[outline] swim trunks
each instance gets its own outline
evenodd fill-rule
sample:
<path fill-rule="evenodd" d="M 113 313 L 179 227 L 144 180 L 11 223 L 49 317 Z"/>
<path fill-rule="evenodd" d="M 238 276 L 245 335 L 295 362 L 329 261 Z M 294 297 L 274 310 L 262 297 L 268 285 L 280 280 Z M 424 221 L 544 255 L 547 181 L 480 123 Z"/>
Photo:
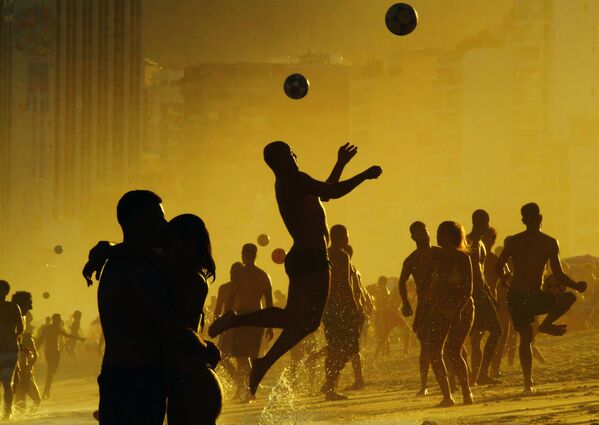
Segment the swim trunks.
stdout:
<path fill-rule="evenodd" d="M 287 255 L 285 261 L 285 270 L 289 277 L 295 277 L 307 274 L 330 270 L 330 263 L 328 258 L 328 254 L 326 250 L 296 250 L 292 248 Z"/>

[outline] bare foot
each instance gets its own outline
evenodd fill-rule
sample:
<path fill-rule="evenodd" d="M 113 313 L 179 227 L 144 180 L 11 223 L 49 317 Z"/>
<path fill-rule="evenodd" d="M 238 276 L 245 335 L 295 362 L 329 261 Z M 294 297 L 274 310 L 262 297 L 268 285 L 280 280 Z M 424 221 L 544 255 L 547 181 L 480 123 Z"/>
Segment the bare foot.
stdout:
<path fill-rule="evenodd" d="M 330 391 L 325 392 L 325 400 L 328 401 L 336 401 L 347 400 L 348 398 L 347 396 L 343 395 L 340 394 L 332 390 Z"/>
<path fill-rule="evenodd" d="M 416 395 L 420 396 L 424 396 L 428 395 L 428 391 L 427 387 L 421 387 L 419 391 L 418 391 Z"/>
<path fill-rule="evenodd" d="M 208 333 L 211 338 L 213 338 L 217 336 L 223 332 L 229 329 L 231 325 L 233 320 L 236 315 L 234 311 L 230 310 L 215 320 L 209 328 Z"/>
<path fill-rule="evenodd" d="M 539 332 L 545 333 L 554 336 L 560 336 L 564 335 L 567 331 L 567 326 L 564 324 L 560 325 L 552 324 L 541 324 L 538 329 Z"/>
<path fill-rule="evenodd" d="M 251 359 L 252 367 L 249 378 L 249 387 L 251 395 L 255 395 L 255 394 L 260 383 L 267 371 L 269 367 L 265 364 L 265 360 L 263 358 Z"/>
<path fill-rule="evenodd" d="M 447 399 L 443 399 L 437 406 L 437 407 L 444 408 L 451 407 L 455 405 L 455 401 L 451 398 Z"/>
<path fill-rule="evenodd" d="M 472 405 L 473 403 L 473 395 L 470 391 L 470 393 L 464 393 L 463 396 L 463 404 L 466 405 Z"/>

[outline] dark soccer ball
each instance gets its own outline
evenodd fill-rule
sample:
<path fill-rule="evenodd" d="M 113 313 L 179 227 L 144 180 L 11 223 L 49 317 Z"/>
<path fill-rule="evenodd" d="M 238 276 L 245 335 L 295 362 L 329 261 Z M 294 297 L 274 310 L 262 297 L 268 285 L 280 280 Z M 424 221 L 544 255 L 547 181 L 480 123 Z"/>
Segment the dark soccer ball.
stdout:
<path fill-rule="evenodd" d="M 63 247 L 60 245 L 56 245 L 54 248 L 54 252 L 57 254 L 62 254 L 63 252 Z"/>
<path fill-rule="evenodd" d="M 298 100 L 304 98 L 307 94 L 309 90 L 309 81 L 303 75 L 299 74 L 292 74 L 285 79 L 284 86 L 284 90 L 287 96 L 293 99 Z"/>
<path fill-rule="evenodd" d="M 404 36 L 410 34 L 416 28 L 418 21 L 418 17 L 417 13 L 413 7 L 405 3 L 396 3 L 389 8 L 385 17 L 385 22 L 389 31 L 398 36 Z"/>
<path fill-rule="evenodd" d="M 258 244 L 263 247 L 268 245 L 270 241 L 270 239 L 268 235 L 264 234 L 260 234 L 257 239 Z"/>
<path fill-rule="evenodd" d="M 276 248 L 278 249 L 273 250 L 271 256 L 272 259 L 274 263 L 278 264 L 282 264 L 285 262 L 286 254 L 285 250 L 281 248 Z"/>
<path fill-rule="evenodd" d="M 44 299 L 48 299 L 50 296 L 49 292 L 44 292 L 42 295 L 42 296 Z"/>

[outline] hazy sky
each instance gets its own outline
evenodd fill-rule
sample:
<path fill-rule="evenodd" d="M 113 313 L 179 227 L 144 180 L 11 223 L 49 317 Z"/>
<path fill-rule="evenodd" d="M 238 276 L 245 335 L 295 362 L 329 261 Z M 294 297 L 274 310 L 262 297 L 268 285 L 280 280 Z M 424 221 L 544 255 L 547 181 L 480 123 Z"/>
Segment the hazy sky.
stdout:
<path fill-rule="evenodd" d="M 299 1 L 273 0 L 144 0 L 145 43 L 146 55 L 166 65 L 178 67 L 209 61 L 265 61 L 304 53 L 308 51 L 341 54 L 351 58 L 363 56 L 390 56 L 398 49 L 420 47 L 427 48 L 448 46 L 465 37 L 501 22 L 510 9 L 512 2 L 508 0 L 488 0 L 483 2 L 450 0 L 422 0 L 410 2 L 419 12 L 420 21 L 418 28 L 410 37 L 399 38 L 390 34 L 385 28 L 384 17 L 386 10 L 394 2 L 377 0 L 305 0 Z"/>

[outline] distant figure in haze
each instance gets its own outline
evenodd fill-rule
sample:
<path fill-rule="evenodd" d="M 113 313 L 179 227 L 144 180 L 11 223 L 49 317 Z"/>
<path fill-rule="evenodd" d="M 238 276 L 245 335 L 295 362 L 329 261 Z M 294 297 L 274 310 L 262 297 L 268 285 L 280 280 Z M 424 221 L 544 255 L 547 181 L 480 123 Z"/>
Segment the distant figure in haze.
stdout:
<path fill-rule="evenodd" d="M 471 354 L 472 382 L 480 385 L 499 384 L 498 380 L 489 376 L 489 370 L 502 334 L 501 326 L 495 306 L 495 299 L 485 279 L 485 274 L 484 270 L 487 254 L 482 238 L 489 229 L 490 218 L 487 212 L 479 209 L 472 213 L 472 231 L 466 236 L 473 270 L 473 296 L 475 307 L 474 322 L 472 327 L 471 336 L 472 353 Z M 481 343 L 485 331 L 490 332 L 483 351 L 481 353 Z"/>
<path fill-rule="evenodd" d="M 548 261 L 554 275 L 562 286 L 579 290 L 585 290 L 586 282 L 577 283 L 563 272 L 559 256 L 559 245 L 557 240 L 541 232 L 542 218 L 539 206 L 532 202 L 521 207 L 522 221 L 526 227 L 525 231 L 507 238 L 497 264 L 497 270 L 501 275 L 507 262 L 511 259 L 513 266 L 513 276 L 508 294 L 508 305 L 515 329 L 520 335 L 519 355 L 524 379 L 524 392 L 534 392 L 534 383 L 532 379 L 532 361 L 533 323 L 538 315 L 548 314 L 537 330 L 550 335 L 559 336 L 566 334 L 566 326 L 553 323 L 569 310 L 576 300 L 574 293 L 568 291 L 552 293 L 542 291 L 543 274 Z"/>
<path fill-rule="evenodd" d="M 257 253 L 257 246 L 249 243 L 243 246 L 241 255 L 242 255 L 243 268 L 238 279 L 233 282 L 230 295 L 232 308 L 238 314 L 245 314 L 261 310 L 263 308 L 273 307 L 272 286 L 269 275 L 255 264 Z M 232 353 L 236 360 L 240 383 L 236 397 L 242 397 L 241 388 L 247 388 L 252 359 L 259 357 L 264 331 L 262 327 L 242 327 L 233 330 Z M 266 340 L 271 341 L 274 335 L 274 328 L 266 328 Z"/>
<path fill-rule="evenodd" d="M 241 374 L 238 371 L 237 366 L 232 362 L 233 354 L 233 345 L 234 331 L 230 330 L 219 334 L 218 346 L 221 351 L 222 358 L 220 364 L 231 378 L 237 382 L 237 389 L 234 398 L 240 398 L 243 391 Z M 235 262 L 230 269 L 230 281 L 219 286 L 216 304 L 213 314 L 215 319 L 225 312 L 233 309 L 233 303 L 232 290 L 235 282 L 242 279 L 243 269 L 244 265 L 240 262 Z"/>
<path fill-rule="evenodd" d="M 183 214 L 169 221 L 164 253 L 168 271 L 168 286 L 169 300 L 177 317 L 187 328 L 201 333 L 203 322 L 203 310 L 208 291 L 207 279 L 214 279 L 216 267 L 213 259 L 209 233 L 202 219 L 192 214 Z M 167 378 L 168 398 L 167 416 L 169 425 L 193 425 L 200 424 L 215 425 L 222 407 L 222 388 L 214 370 L 219 356 L 200 356 L 196 353 L 179 350 L 171 346 L 166 346 L 165 361 Z M 214 346 L 208 343 L 212 350 L 217 350 Z"/>
<path fill-rule="evenodd" d="M 50 316 L 46 316 L 45 319 L 45 321 L 43 325 L 39 327 L 36 333 L 36 341 L 40 337 L 45 328 L 51 325 L 51 318 Z"/>
<path fill-rule="evenodd" d="M 76 337 L 80 337 L 81 321 L 82 315 L 81 311 L 77 310 L 72 315 L 73 320 L 70 326 L 70 334 Z M 77 355 L 75 350 L 78 339 L 72 338 L 66 342 L 65 347 L 67 352 L 73 359 L 77 360 Z"/>
<path fill-rule="evenodd" d="M 275 290 L 274 293 L 274 306 L 277 307 L 281 308 L 285 308 L 285 307 L 287 303 L 287 298 L 284 293 L 280 290 Z"/>
<path fill-rule="evenodd" d="M 368 316 L 372 313 L 373 305 L 371 300 L 362 284 L 362 278 L 360 273 L 352 262 L 353 255 L 354 251 L 352 246 L 348 244 L 345 250 L 349 256 L 350 262 L 350 280 L 355 302 L 358 308 L 357 325 L 359 346 L 357 352 L 352 356 L 351 361 L 352 367 L 354 374 L 354 383 L 347 389 L 352 390 L 359 390 L 365 388 L 365 383 L 363 373 L 363 359 L 361 354 L 362 340 L 362 333 Z"/>
<path fill-rule="evenodd" d="M 374 315 L 374 326 L 377 339 L 377 343 L 374 354 L 375 358 L 380 354 L 387 355 L 390 353 L 390 340 L 389 335 L 394 326 L 393 320 L 394 318 L 394 308 L 390 292 L 387 287 L 387 277 L 381 275 L 376 284 L 370 286 L 372 295 L 374 299 L 375 310 Z"/>
<path fill-rule="evenodd" d="M 41 399 L 39 391 L 34 374 L 34 366 L 38 358 L 38 353 L 32 333 L 31 323 L 29 322 L 20 338 L 20 349 L 18 367 L 19 381 L 15 385 L 15 402 L 20 410 L 24 410 L 26 406 L 26 399 L 28 395 L 33 401 L 35 406 L 39 406 Z M 31 317 L 30 311 L 33 307 L 32 293 L 24 291 L 17 291 L 12 296 L 12 302 L 19 306 L 24 317 Z"/>
<path fill-rule="evenodd" d="M 496 301 L 495 306 L 499 318 L 502 331 L 501 337 L 496 348 L 494 357 L 491 364 L 491 376 L 498 379 L 501 375 L 500 366 L 507 342 L 511 332 L 511 319 L 507 305 L 507 290 L 509 286 L 509 274 L 505 273 L 510 269 L 505 269 L 503 274 L 497 273 L 497 262 L 499 258 L 493 249 L 495 245 L 497 237 L 497 231 L 492 227 L 490 227 L 483 235 L 481 239 L 485 247 L 487 253 L 484 266 L 485 279 L 488 285 L 492 295 Z"/>
<path fill-rule="evenodd" d="M 463 346 L 472 326 L 474 305 L 472 297 L 473 283 L 471 261 L 466 249 L 463 226 L 455 222 L 447 221 L 438 226 L 437 241 L 441 249 L 433 251 L 431 284 L 423 300 L 426 306 L 426 323 L 422 324 L 421 338 L 431 360 L 431 365 L 443 395 L 440 407 L 449 407 L 455 404 L 449 385 L 444 359 L 444 354 L 461 385 L 463 404 L 472 404 L 472 396 L 469 382 L 467 365 L 462 353 Z"/>
<path fill-rule="evenodd" d="M 19 352 L 18 338 L 24 330 L 24 325 L 23 320 L 19 306 L 13 302 L 5 301 L 10 291 L 10 286 L 8 282 L 4 280 L 0 280 L 0 379 L 4 392 L 4 412 L 2 416 L 3 419 L 10 419 L 12 413 L 13 393 L 13 380 L 17 364 Z"/>
<path fill-rule="evenodd" d="M 416 250 L 411 253 L 404 261 L 399 280 L 399 290 L 402 300 L 402 312 L 407 318 L 413 314 L 412 307 L 408 298 L 407 283 L 411 275 L 415 280 L 417 298 L 418 302 L 413 323 L 413 329 L 420 341 L 420 347 L 419 364 L 421 383 L 420 389 L 417 394 L 425 396 L 428 392 L 428 371 L 430 363 L 430 359 L 426 350 L 424 350 L 422 338 L 422 331 L 426 325 L 427 315 L 424 300 L 430 285 L 433 255 L 440 248 L 431 246 L 430 237 L 428 230 L 423 222 L 417 221 L 410 225 L 410 234 L 412 239 L 416 244 Z"/>
<path fill-rule="evenodd" d="M 351 264 L 347 249 L 349 238 L 347 229 L 342 225 L 333 225 L 330 232 L 331 244 L 328 253 L 331 264 L 331 282 L 330 291 L 322 322 L 324 326 L 325 336 L 327 343 L 327 352 L 325 362 L 325 382 L 321 389 L 327 401 L 348 399 L 347 397 L 337 393 L 336 389 L 341 372 L 345 366 L 354 355 L 359 354 L 360 323 L 358 307 L 356 303 L 351 280 Z"/>
<path fill-rule="evenodd" d="M 275 189 L 279 210 L 294 243 L 285 260 L 285 268 L 290 280 L 287 306 L 283 309 L 274 307 L 243 315 L 238 315 L 231 311 L 227 313 L 215 322 L 208 331 L 213 337 L 230 328 L 246 326 L 258 326 L 268 328 L 282 328 L 283 332 L 264 357 L 253 361 L 249 384 L 251 393 L 255 394 L 258 386 L 267 371 L 278 359 L 304 338 L 319 327 L 327 300 L 330 281 L 330 268 L 327 253 L 327 246 L 329 237 L 325 211 L 320 200 L 336 199 L 346 195 L 366 180 L 378 178 L 382 172 L 381 167 L 375 166 L 345 181 L 338 181 L 345 166 L 357 152 L 357 148 L 348 144 L 339 149 L 337 161 L 330 176 L 326 182 L 317 181 L 305 173 L 299 171 L 296 156 L 288 144 L 279 141 L 268 144 L 264 150 L 264 159 L 276 176 Z"/>
<path fill-rule="evenodd" d="M 51 387 L 60 362 L 60 341 L 61 336 L 71 339 L 77 339 L 81 341 L 85 341 L 85 339 L 70 334 L 64 331 L 62 319 L 60 314 L 57 313 L 52 315 L 52 320 L 51 325 L 45 328 L 38 341 L 39 346 L 44 345 L 44 350 L 47 366 L 47 371 L 43 395 L 43 399 L 48 399 L 50 396 Z"/>
<path fill-rule="evenodd" d="M 117 208 L 117 219 L 123 231 L 123 243 L 112 249 L 108 243 L 100 243 L 90 251 L 89 262 L 84 266 L 83 274 L 88 284 L 92 285 L 92 274 L 101 275 L 98 291 L 98 305 L 105 342 L 105 349 L 101 371 L 98 381 L 100 393 L 99 417 L 100 425 L 162 425 L 165 417 L 167 392 L 165 377 L 169 368 L 164 363 L 165 347 L 179 353 L 205 359 L 204 364 L 218 361 L 218 349 L 202 340 L 194 330 L 184 325 L 180 318 L 176 316 L 171 304 L 168 284 L 171 277 L 164 258 L 157 253 L 157 249 L 163 248 L 168 228 L 160 198 L 153 192 L 142 190 L 126 192 L 119 201 Z M 185 248 L 193 247 L 195 242 L 186 240 Z"/>

